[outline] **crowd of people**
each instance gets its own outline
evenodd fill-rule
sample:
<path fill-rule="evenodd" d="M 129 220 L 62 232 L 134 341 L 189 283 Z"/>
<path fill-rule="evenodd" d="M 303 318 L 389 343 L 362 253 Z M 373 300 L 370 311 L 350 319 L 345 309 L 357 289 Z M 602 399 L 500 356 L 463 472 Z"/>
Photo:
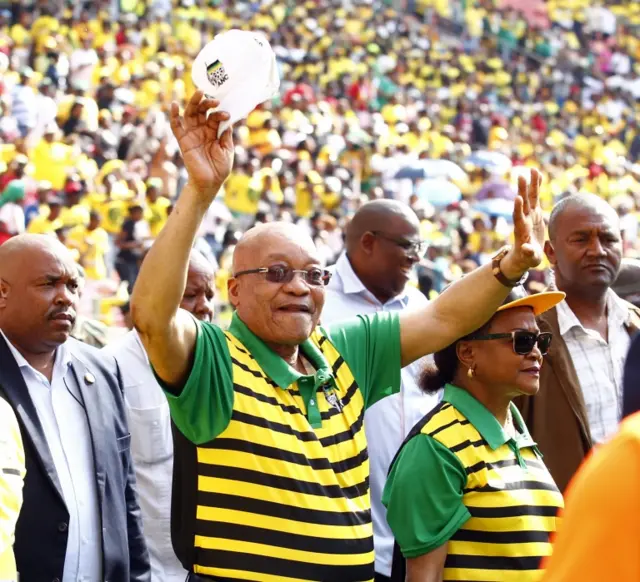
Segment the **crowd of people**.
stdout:
<path fill-rule="evenodd" d="M 235 27 L 265 32 L 277 54 L 283 90 L 235 128 L 236 164 L 219 200 L 205 216 L 196 245 L 217 268 L 217 318 L 229 323 L 227 284 L 233 248 L 242 232 L 255 223 L 284 220 L 301 224 L 310 232 L 328 263 L 335 262 L 343 248 L 346 223 L 365 200 L 391 197 L 407 203 L 417 212 L 428 248 L 413 282 L 428 296 L 434 296 L 449 283 L 483 262 L 511 238 L 510 210 L 518 177 L 537 165 L 543 173 L 542 205 L 545 212 L 566 193 L 590 192 L 609 200 L 622 216 L 626 255 L 637 255 L 640 136 L 638 130 L 637 11 L 635 3 L 613 2 L 589 6 L 579 0 L 546 2 L 546 20 L 536 18 L 526 3 L 481 1 L 407 3 L 419 12 L 397 11 L 382 2 L 323 1 L 292 4 L 278 1 L 200 3 L 190 1 L 138 3 L 115 14 L 109 4 L 87 3 L 59 8 L 40 3 L 27 10 L 18 3 L 0 13 L 0 238 L 21 232 L 54 233 L 78 256 L 87 278 L 82 313 L 110 325 L 124 323 L 116 306 L 127 311 L 127 295 L 132 289 L 142 256 L 162 228 L 184 184 L 186 175 L 166 118 L 171 100 L 182 102 L 194 89 L 189 66 L 200 49 L 219 31 Z M 531 281 L 539 290 L 546 281 L 540 272 Z"/>
<path fill-rule="evenodd" d="M 619 422 L 638 411 L 635 333 L 640 330 L 640 40 L 640 5 L 624 2 L 490 0 L 393 2 L 380 0 L 240 1 L 124 0 L 118 3 L 10 3 L 0 15 L 0 579 L 76 581 L 359 580 L 424 582 L 467 579 L 570 582 L 603 579 L 603 563 L 615 581 L 637 580 L 640 572 L 622 534 L 606 539 L 633 501 L 639 417 Z M 234 28 L 263 32 L 277 55 L 282 91 L 218 137 L 218 127 L 229 117 L 195 89 L 189 65 L 216 32 Z M 584 530 L 582 508 L 603 503 Z M 611 468 L 624 453 L 629 463 Z M 567 526 L 558 518 L 567 504 Z"/>

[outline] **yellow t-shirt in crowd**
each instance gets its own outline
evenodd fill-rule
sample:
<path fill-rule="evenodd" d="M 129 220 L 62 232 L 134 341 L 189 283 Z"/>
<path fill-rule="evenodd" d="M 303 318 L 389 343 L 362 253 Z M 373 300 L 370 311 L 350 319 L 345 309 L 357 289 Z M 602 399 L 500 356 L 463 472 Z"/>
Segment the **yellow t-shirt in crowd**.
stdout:
<path fill-rule="evenodd" d="M 43 234 L 54 235 L 56 231 L 64 226 L 62 221 L 59 217 L 54 220 L 49 220 L 48 213 L 45 215 L 39 215 L 32 219 L 27 228 L 27 232 L 33 234 Z"/>
<path fill-rule="evenodd" d="M 149 224 L 152 237 L 156 238 L 166 223 L 168 218 L 168 209 L 171 204 L 171 201 L 165 197 L 158 197 L 155 202 L 151 202 L 147 201 L 146 205 L 145 218 Z"/>
<path fill-rule="evenodd" d="M 71 207 L 65 207 L 61 210 L 60 219 L 65 227 L 72 228 L 81 225 L 85 225 L 89 223 L 89 216 L 90 212 L 88 208 L 80 203 Z"/>
<path fill-rule="evenodd" d="M 33 149 L 30 154 L 30 160 L 34 169 L 33 178 L 37 181 L 49 181 L 55 191 L 63 188 L 69 168 L 73 166 L 75 157 L 71 146 L 58 142 L 49 143 L 42 139 Z"/>
<path fill-rule="evenodd" d="M 256 214 L 258 207 L 258 196 L 256 192 L 252 191 L 250 187 L 251 177 L 244 174 L 232 174 L 227 181 L 225 185 L 225 202 L 228 208 L 233 212 L 243 214 Z"/>
<path fill-rule="evenodd" d="M 99 204 L 97 210 L 101 217 L 103 228 L 109 233 L 113 235 L 119 234 L 126 215 L 127 203 L 125 200 L 116 200 L 106 199 Z"/>
<path fill-rule="evenodd" d="M 300 182 L 296 186 L 295 193 L 296 191 L 295 214 L 299 217 L 306 218 L 310 217 L 313 211 L 313 193 L 310 186 L 308 184 Z"/>
<path fill-rule="evenodd" d="M 69 241 L 73 247 L 79 251 L 80 257 L 80 262 L 84 269 L 87 278 L 93 280 L 102 280 L 106 278 L 107 272 L 105 257 L 109 249 L 109 236 L 102 226 L 90 231 L 85 225 L 80 225 L 70 231 L 68 237 Z"/>

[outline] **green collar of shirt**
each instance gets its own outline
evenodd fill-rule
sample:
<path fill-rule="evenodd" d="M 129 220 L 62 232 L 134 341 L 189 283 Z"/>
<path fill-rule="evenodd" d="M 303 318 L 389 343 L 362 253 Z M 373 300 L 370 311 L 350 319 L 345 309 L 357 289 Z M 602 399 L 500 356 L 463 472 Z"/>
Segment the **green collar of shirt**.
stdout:
<path fill-rule="evenodd" d="M 319 388 L 329 385 L 334 389 L 336 385 L 332 370 L 323 354 L 310 339 L 305 340 L 299 347 L 304 355 L 311 363 L 316 370 L 315 374 L 309 375 L 302 374 L 292 367 L 271 349 L 247 327 L 245 323 L 234 312 L 229 330 L 247 349 L 267 376 L 277 384 L 282 390 L 288 390 L 296 381 L 306 406 L 308 419 L 312 427 L 317 428 L 321 425 L 321 417 L 317 404 L 317 400 L 313 396 Z"/>
<path fill-rule="evenodd" d="M 512 442 L 520 449 L 527 447 L 535 447 L 536 443 L 532 439 L 522 418 L 516 406 L 511 402 L 510 408 L 518 433 L 515 439 L 510 438 L 493 414 L 481 403 L 467 391 L 452 384 L 446 384 L 444 392 L 443 400 L 450 403 L 463 414 L 480 434 L 490 447 L 494 450 L 505 444 Z"/>

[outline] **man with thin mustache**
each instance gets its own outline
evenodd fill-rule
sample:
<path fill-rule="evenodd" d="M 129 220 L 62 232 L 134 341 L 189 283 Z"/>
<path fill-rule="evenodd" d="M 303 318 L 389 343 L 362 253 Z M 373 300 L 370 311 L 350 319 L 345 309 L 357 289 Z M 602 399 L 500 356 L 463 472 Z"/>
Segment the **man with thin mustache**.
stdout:
<path fill-rule="evenodd" d="M 12 238 L 0 247 L 0 396 L 10 404 L 17 417 L 24 444 L 26 465 L 23 506 L 16 526 L 14 550 L 20 580 L 69 582 L 107 580 L 114 582 L 148 582 L 150 578 L 149 558 L 143 535 L 130 450 L 130 436 L 126 418 L 120 369 L 114 359 L 70 337 L 75 322 L 80 283 L 77 266 L 67 249 L 54 236 L 27 234 Z"/>
<path fill-rule="evenodd" d="M 612 289 L 620 270 L 622 257 L 622 242 L 619 217 L 611 206 L 598 196 L 581 194 L 564 198 L 553 208 L 549 222 L 549 239 L 545 245 L 545 251 L 553 269 L 557 289 L 566 293 L 566 300 L 540 317 L 539 325 L 542 331 L 553 332 L 554 342 L 541 372 L 540 389 L 537 395 L 520 403 L 525 421 L 544 456 L 545 462 L 560 489 L 564 490 L 592 445 L 603 443 L 616 433 L 621 415 L 623 368 L 631 337 L 640 327 L 640 309 L 621 299 Z"/>

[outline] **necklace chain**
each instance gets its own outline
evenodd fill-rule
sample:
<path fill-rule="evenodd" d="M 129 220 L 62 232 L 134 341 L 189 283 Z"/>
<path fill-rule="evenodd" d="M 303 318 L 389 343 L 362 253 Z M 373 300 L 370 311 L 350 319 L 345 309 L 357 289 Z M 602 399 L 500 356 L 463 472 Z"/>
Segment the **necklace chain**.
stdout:
<path fill-rule="evenodd" d="M 504 427 L 503 427 L 506 434 L 511 438 L 516 438 L 517 433 L 513 419 L 513 416 L 509 408 L 507 415 Z"/>

